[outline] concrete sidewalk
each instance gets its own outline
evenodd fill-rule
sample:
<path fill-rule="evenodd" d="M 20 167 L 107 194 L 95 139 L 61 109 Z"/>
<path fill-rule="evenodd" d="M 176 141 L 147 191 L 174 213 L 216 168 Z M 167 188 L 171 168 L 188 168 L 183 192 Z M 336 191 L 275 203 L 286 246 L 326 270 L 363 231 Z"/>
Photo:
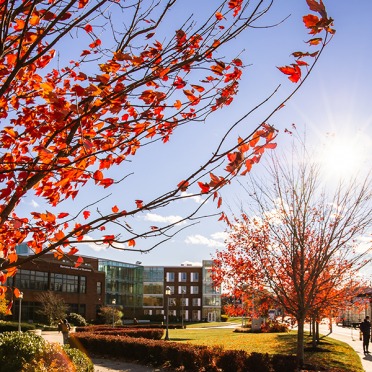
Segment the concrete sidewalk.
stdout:
<path fill-rule="evenodd" d="M 334 325 L 333 328 L 334 332 L 330 333 L 329 332 L 328 326 L 322 325 L 320 327 L 320 334 L 327 335 L 326 337 L 332 338 L 346 343 L 350 345 L 354 349 L 361 359 L 362 365 L 365 371 L 366 372 L 372 372 L 372 354 L 365 354 L 364 355 L 363 348 L 363 344 L 359 337 L 359 330 L 353 330 L 348 327 L 347 332 L 351 332 L 349 333 L 341 334 L 338 332 L 339 326 Z M 371 342 L 369 350 L 372 353 L 372 344 Z"/>

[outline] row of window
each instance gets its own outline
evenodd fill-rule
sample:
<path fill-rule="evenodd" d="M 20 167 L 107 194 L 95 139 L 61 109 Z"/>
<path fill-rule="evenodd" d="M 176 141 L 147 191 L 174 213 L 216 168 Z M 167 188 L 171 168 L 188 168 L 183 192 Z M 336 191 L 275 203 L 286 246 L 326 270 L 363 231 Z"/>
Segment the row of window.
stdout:
<path fill-rule="evenodd" d="M 174 272 L 167 272 L 166 275 L 166 281 L 169 282 L 175 282 L 176 273 Z M 178 282 L 187 282 L 187 272 L 179 272 L 178 275 Z M 199 272 L 191 272 L 190 275 L 190 282 L 199 282 Z"/>
<path fill-rule="evenodd" d="M 169 310 L 168 314 L 170 315 L 168 316 L 175 316 L 175 317 L 179 316 L 181 318 L 182 316 L 184 320 L 190 320 L 190 312 L 187 310 L 182 310 L 177 312 L 177 310 Z M 154 309 L 145 309 L 144 311 L 144 315 L 164 315 L 164 310 L 158 309 L 152 310 Z M 191 320 L 194 321 L 200 321 L 201 319 L 201 311 L 199 310 L 192 310 L 191 313 Z"/>
<path fill-rule="evenodd" d="M 168 297 L 168 304 L 170 307 L 175 306 L 187 306 L 191 303 L 193 307 L 200 307 L 201 305 L 201 298 L 180 298 Z M 164 307 L 164 297 L 160 295 L 150 295 L 148 296 L 144 295 L 143 300 L 143 306 L 146 307 Z"/>
<path fill-rule="evenodd" d="M 177 293 L 181 295 L 190 294 L 199 294 L 200 290 L 200 286 L 176 286 L 178 287 L 172 286 L 167 286 L 170 288 L 171 294 L 175 294 L 177 289 Z M 144 285 L 143 290 L 144 294 L 163 294 L 164 290 L 164 286 L 163 283 L 159 282 L 160 283 L 144 283 Z"/>
<path fill-rule="evenodd" d="M 82 276 L 52 273 L 29 270 L 20 269 L 17 273 L 15 277 L 15 286 L 22 289 L 39 290 L 48 290 L 72 293 L 86 293 L 86 277 Z"/>

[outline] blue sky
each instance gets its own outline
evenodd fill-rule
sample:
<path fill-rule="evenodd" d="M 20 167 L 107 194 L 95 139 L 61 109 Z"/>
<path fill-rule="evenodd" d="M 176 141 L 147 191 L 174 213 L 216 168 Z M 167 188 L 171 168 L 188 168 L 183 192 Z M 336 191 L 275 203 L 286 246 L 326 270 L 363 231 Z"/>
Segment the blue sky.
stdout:
<path fill-rule="evenodd" d="M 332 173 L 335 168 L 349 172 L 359 166 L 369 170 L 372 158 L 372 108 L 371 101 L 372 77 L 369 65 L 372 58 L 371 38 L 372 26 L 370 19 L 372 12 L 372 2 L 368 0 L 358 0 L 354 2 L 347 0 L 324 0 L 328 13 L 335 21 L 336 35 L 328 46 L 311 76 L 302 89 L 270 122 L 280 130 L 278 141 L 278 151 L 285 149 L 291 140 L 283 131 L 294 123 L 299 131 L 306 130 L 310 144 L 317 148 L 314 155 L 322 150 L 329 160 L 328 169 L 333 181 L 341 172 Z M 147 151 L 138 152 L 133 168 L 136 174 L 125 183 L 125 191 L 118 186 L 109 191 L 117 198 L 133 201 L 135 199 L 148 200 L 169 185 L 174 186 L 209 155 L 227 124 L 232 123 L 270 94 L 278 84 L 283 84 L 273 101 L 251 118 L 245 125 L 255 126 L 294 86 L 276 67 L 292 63 L 290 55 L 294 51 L 307 49 L 304 42 L 310 38 L 302 24 L 302 16 L 309 12 L 305 0 L 276 0 L 268 16 L 260 21 L 261 27 L 277 23 L 289 15 L 289 19 L 276 27 L 251 30 L 231 46 L 237 50 L 243 50 L 242 60 L 250 65 L 244 72 L 238 96 L 228 108 L 218 111 L 203 124 L 194 124 L 202 126 L 197 137 L 193 135 L 193 128 L 181 129 L 167 145 L 156 145 L 150 160 Z M 216 248 L 221 249 L 223 244 L 225 225 L 213 216 L 187 229 L 147 254 L 79 246 L 81 254 L 107 258 L 133 263 L 139 260 L 145 265 L 178 265 L 186 261 L 199 263 L 204 259 L 210 259 Z M 199 200 L 180 201 L 169 210 L 139 215 L 130 222 L 139 227 L 142 223 L 161 224 L 183 215 L 187 209 L 195 205 Z M 208 0 L 181 1 L 173 19 L 178 22 L 193 10 L 199 14 L 211 6 Z M 223 190 L 224 207 L 233 206 L 246 195 L 236 182 Z M 216 212 L 215 206 L 208 202 L 205 209 L 205 214 Z M 253 174 L 261 175 L 264 167 L 258 166 L 252 169 Z M 335 157 L 339 160 L 335 163 L 331 159 Z M 30 197 L 26 202 L 33 203 Z M 343 150 L 339 151 L 341 143 Z"/>

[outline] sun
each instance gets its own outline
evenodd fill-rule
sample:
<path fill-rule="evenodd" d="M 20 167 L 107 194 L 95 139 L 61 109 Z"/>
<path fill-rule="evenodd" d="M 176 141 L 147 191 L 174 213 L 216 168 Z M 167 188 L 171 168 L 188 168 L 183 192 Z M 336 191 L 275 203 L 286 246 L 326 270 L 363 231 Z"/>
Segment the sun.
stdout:
<path fill-rule="evenodd" d="M 371 148 L 371 138 L 360 133 L 355 133 L 352 135 L 346 135 L 328 134 L 327 139 L 319 156 L 321 166 L 327 178 L 342 179 L 351 178 L 364 173 L 368 172 L 371 168 L 372 153 Z"/>

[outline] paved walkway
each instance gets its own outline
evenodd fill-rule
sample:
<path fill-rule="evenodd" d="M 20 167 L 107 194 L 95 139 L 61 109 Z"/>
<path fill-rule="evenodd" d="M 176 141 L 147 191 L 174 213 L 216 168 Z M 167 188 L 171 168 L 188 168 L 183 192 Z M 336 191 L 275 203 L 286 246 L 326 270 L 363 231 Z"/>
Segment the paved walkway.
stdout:
<path fill-rule="evenodd" d="M 350 345 L 356 352 L 360 356 L 362 363 L 363 369 L 364 367 L 365 372 L 372 372 L 372 354 L 368 354 L 364 354 L 362 341 L 359 338 L 359 330 L 347 328 L 343 334 L 340 333 L 342 332 L 338 329 L 343 327 L 341 327 L 334 325 L 333 328 L 333 332 L 326 337 L 328 337 L 344 342 Z M 320 334 L 328 334 L 328 326 L 322 325 L 320 327 Z M 372 344 L 371 342 L 369 350 L 372 353 Z"/>

